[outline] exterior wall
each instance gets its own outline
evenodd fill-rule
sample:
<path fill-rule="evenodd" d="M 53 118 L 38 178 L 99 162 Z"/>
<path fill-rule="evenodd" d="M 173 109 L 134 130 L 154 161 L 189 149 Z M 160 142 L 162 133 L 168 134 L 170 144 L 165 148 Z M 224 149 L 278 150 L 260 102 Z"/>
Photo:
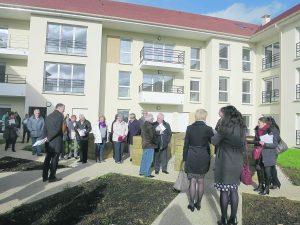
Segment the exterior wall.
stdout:
<path fill-rule="evenodd" d="M 11 111 L 16 112 L 18 112 L 21 118 L 23 119 L 25 115 L 26 114 L 24 109 L 25 103 L 25 99 L 21 97 L 0 97 L 0 108 L 11 108 Z"/>
<path fill-rule="evenodd" d="M 48 101 L 52 104 L 47 111 L 48 114 L 52 112 L 56 104 L 61 102 L 67 106 L 65 112 L 70 114 L 75 113 L 84 113 L 87 119 L 93 121 L 99 116 L 100 80 L 100 71 L 102 32 L 102 25 L 99 23 L 72 20 L 60 18 L 53 18 L 34 15 L 31 16 L 30 29 L 30 45 L 28 61 L 28 70 L 26 96 L 25 108 L 27 111 L 30 106 L 45 107 Z M 53 62 L 64 63 L 81 64 L 85 64 L 85 79 L 84 94 L 69 94 L 47 93 L 43 92 L 44 62 Z M 86 26 L 87 28 L 87 56 L 77 56 L 58 54 L 53 54 L 45 53 L 45 48 L 47 28 L 47 22 Z"/>

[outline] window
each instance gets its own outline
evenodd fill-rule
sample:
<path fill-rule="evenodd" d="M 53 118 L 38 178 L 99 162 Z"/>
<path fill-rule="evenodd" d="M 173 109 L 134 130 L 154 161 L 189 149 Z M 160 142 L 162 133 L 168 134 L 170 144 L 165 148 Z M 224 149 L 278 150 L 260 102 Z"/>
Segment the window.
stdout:
<path fill-rule="evenodd" d="M 219 102 L 227 102 L 229 101 L 228 96 L 228 92 L 229 88 L 228 86 L 229 78 L 224 77 L 220 77 L 219 80 Z"/>
<path fill-rule="evenodd" d="M 296 29 L 296 58 L 300 57 L 300 27 L 299 27 L 297 28 Z"/>
<path fill-rule="evenodd" d="M 243 80 L 242 83 L 242 103 L 246 104 L 250 104 L 251 102 L 251 82 L 252 84 L 251 80 Z"/>
<path fill-rule="evenodd" d="M 128 39 L 121 39 L 120 44 L 120 63 L 123 64 L 132 64 L 132 41 Z"/>
<path fill-rule="evenodd" d="M 198 79 L 194 79 L 190 81 L 190 101 L 193 102 L 200 102 L 200 80 Z"/>
<path fill-rule="evenodd" d="M 118 109 L 117 112 L 117 114 L 119 114 L 123 115 L 123 120 L 127 123 L 128 122 L 129 114 L 129 109 Z"/>
<path fill-rule="evenodd" d="M 272 44 L 271 44 L 267 46 L 264 48 L 265 58 L 263 58 L 262 64 L 262 68 L 264 69 L 268 69 L 273 67 L 279 65 L 280 59 L 280 47 L 279 42 L 277 42 Z"/>
<path fill-rule="evenodd" d="M 219 68 L 222 69 L 228 69 L 229 67 L 229 45 L 223 44 L 219 44 Z"/>
<path fill-rule="evenodd" d="M 118 97 L 125 98 L 131 97 L 130 96 L 130 72 L 120 71 L 119 74 L 119 80 L 118 93 Z"/>
<path fill-rule="evenodd" d="M 251 122 L 251 115 L 242 115 L 243 118 L 246 126 L 247 128 L 247 135 L 250 135 L 251 126 L 250 128 Z"/>
<path fill-rule="evenodd" d="M 200 70 L 200 49 L 198 48 L 191 48 L 191 54 L 190 69 L 195 70 Z"/>
<path fill-rule="evenodd" d="M 156 75 L 148 74 L 144 74 L 143 77 L 143 90 L 146 91 L 159 92 L 163 92 L 172 93 L 173 91 L 173 83 L 174 79 L 172 76 L 164 75 L 159 75 L 161 74 Z"/>
<path fill-rule="evenodd" d="M 46 64 L 45 62 L 44 84 L 44 90 L 45 92 L 49 91 L 53 92 L 74 93 L 84 93 L 85 71 L 85 67 L 84 65 L 76 64 L 64 64 L 48 62 Z"/>
<path fill-rule="evenodd" d="M 87 28 L 85 27 L 57 24 L 49 23 L 47 29 L 47 31 L 46 52 L 52 53 L 73 54 L 84 55 L 86 54 L 87 38 Z"/>
<path fill-rule="evenodd" d="M 1 28 L 0 26 L 0 48 L 5 48 L 9 47 L 7 46 L 8 42 L 8 29 L 6 28 Z"/>
<path fill-rule="evenodd" d="M 262 96 L 262 103 L 266 103 L 277 102 L 279 101 L 279 86 L 280 86 L 279 82 L 279 78 L 277 77 L 271 77 L 273 78 L 268 78 L 264 80 L 265 91 L 263 91 Z"/>
<path fill-rule="evenodd" d="M 251 70 L 251 53 L 250 49 L 246 48 L 243 48 L 242 53 L 242 58 L 243 56 L 242 63 L 242 67 L 244 72 L 250 72 Z"/>
<path fill-rule="evenodd" d="M 300 68 L 297 69 L 296 82 L 296 99 L 300 99 Z"/>
<path fill-rule="evenodd" d="M 175 59 L 173 54 L 175 54 L 174 50 L 174 46 L 172 45 L 161 43 L 149 42 L 145 42 L 144 45 L 144 57 L 146 60 L 150 60 L 169 63 L 175 62 L 173 63 L 179 63 L 180 58 L 176 59 L 179 61 L 174 61 Z"/>

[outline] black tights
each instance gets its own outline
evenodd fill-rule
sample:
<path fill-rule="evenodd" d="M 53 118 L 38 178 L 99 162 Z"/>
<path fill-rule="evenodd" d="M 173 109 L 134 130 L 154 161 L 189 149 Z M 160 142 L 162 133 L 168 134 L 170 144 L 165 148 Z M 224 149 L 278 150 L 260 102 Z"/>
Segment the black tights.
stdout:
<path fill-rule="evenodd" d="M 193 206 L 195 204 L 199 204 L 200 206 L 201 202 L 204 192 L 204 178 L 201 178 L 197 179 L 193 178 L 190 180 L 189 195 L 189 205 Z"/>
<path fill-rule="evenodd" d="M 231 207 L 231 218 L 236 218 L 238 206 L 239 198 L 238 193 L 238 189 L 232 189 L 229 191 L 221 191 L 220 196 L 220 201 L 221 213 L 223 218 L 227 218 L 227 212 L 229 200 L 230 197 Z"/>

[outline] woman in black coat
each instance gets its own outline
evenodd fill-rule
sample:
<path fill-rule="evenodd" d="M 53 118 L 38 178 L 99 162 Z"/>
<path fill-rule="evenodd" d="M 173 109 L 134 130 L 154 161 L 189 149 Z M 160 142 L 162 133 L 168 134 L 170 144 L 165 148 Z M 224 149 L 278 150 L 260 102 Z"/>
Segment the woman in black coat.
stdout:
<path fill-rule="evenodd" d="M 183 154 L 183 160 L 185 163 L 185 171 L 187 174 L 190 182 L 189 191 L 189 203 L 188 208 L 193 212 L 195 207 L 200 211 L 202 197 L 204 192 L 204 175 L 208 172 L 210 164 L 210 149 L 209 144 L 213 135 L 213 131 L 211 127 L 207 126 L 205 122 L 207 116 L 207 112 L 203 109 L 198 109 L 195 114 L 195 122 L 191 125 L 187 127 L 184 145 Z"/>
<path fill-rule="evenodd" d="M 220 204 L 222 217 L 220 222 L 218 223 L 223 225 L 228 224 L 236 225 L 237 221 L 236 214 L 237 216 L 238 203 L 239 199 L 238 194 L 238 187 L 243 164 L 243 152 L 245 151 L 246 133 L 246 128 L 241 113 L 233 106 L 226 106 L 224 109 L 224 115 L 219 125 L 218 131 L 212 138 L 212 143 L 217 147 L 217 151 L 215 161 L 215 186 L 220 192 Z M 230 218 L 227 222 L 227 211 L 229 200 L 230 196 L 231 208 L 231 213 Z"/>
<path fill-rule="evenodd" d="M 15 147 L 16 141 L 18 137 L 17 133 L 18 127 L 19 126 L 18 122 L 15 117 L 15 114 L 12 112 L 10 112 L 8 118 L 5 122 L 5 128 L 3 136 L 4 139 L 6 139 L 5 150 L 7 150 L 9 145 L 11 144 L 12 146 L 12 151 L 15 152 Z"/>

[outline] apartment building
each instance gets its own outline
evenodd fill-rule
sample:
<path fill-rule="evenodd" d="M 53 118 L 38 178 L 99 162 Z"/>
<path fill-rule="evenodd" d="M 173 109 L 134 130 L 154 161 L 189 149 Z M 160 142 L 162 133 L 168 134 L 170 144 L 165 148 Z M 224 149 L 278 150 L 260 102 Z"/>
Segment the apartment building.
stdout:
<path fill-rule="evenodd" d="M 242 113 L 247 124 L 249 133 L 252 134 L 258 118 L 263 115 L 272 115 L 280 125 L 283 137 L 290 146 L 300 146 L 300 4 L 271 20 L 266 15 L 263 25 L 258 25 L 193 14 L 106 0 L 90 0 L 88 4 L 80 0 L 54 0 L 48 1 L 30 0 L 0 0 L 0 114 L 7 110 L 18 111 L 22 116 L 38 107 L 44 115 L 50 114 L 58 102 L 66 103 L 66 113 L 73 114 L 83 113 L 90 121 L 95 121 L 100 113 L 106 115 L 109 124 L 117 113 L 121 113 L 126 117 L 133 112 L 139 117 L 142 111 L 156 113 L 163 112 L 167 121 L 171 123 L 173 131 L 182 133 L 193 119 L 193 112 L 199 108 L 205 108 L 209 113 L 208 122 L 211 126 L 215 126 L 220 108 L 229 104 L 235 105 Z"/>

